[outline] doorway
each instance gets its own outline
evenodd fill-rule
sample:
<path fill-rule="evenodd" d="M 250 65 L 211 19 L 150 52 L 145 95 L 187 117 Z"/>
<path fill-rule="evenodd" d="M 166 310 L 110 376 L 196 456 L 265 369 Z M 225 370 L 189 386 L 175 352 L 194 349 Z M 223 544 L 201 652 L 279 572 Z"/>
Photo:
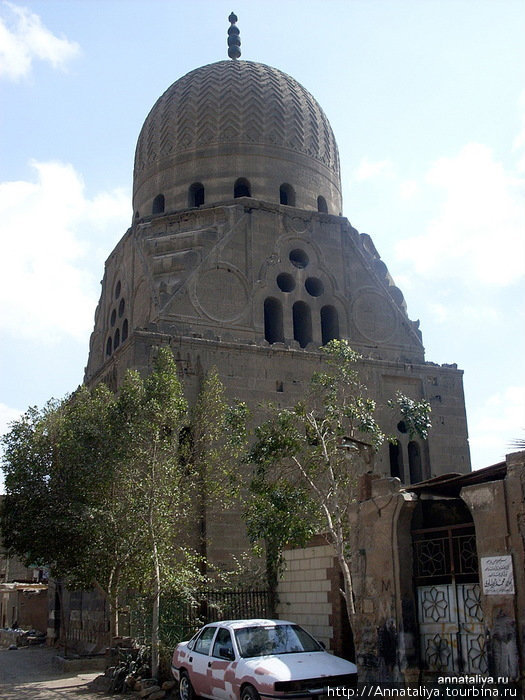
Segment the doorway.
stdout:
<path fill-rule="evenodd" d="M 416 594 L 422 667 L 427 671 L 451 674 L 486 673 L 488 669 L 483 612 L 481 605 L 475 530 L 472 522 L 414 529 L 412 533 L 415 589 Z"/>

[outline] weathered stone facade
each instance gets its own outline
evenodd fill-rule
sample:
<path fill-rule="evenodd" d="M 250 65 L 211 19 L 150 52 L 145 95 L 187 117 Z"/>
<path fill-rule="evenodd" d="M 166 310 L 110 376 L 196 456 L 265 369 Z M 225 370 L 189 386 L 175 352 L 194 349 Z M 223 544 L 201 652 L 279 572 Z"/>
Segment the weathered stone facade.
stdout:
<path fill-rule="evenodd" d="M 360 497 L 351 514 L 352 550 L 352 567 L 356 612 L 353 622 L 355 653 L 361 679 L 373 681 L 433 680 L 439 675 L 473 674 L 524 681 L 525 664 L 525 451 L 507 455 L 507 462 L 463 476 L 450 475 L 403 488 L 397 479 L 375 475 L 364 475 Z M 286 551 L 287 568 L 280 589 L 282 615 L 293 618 L 299 614 L 306 618 L 315 613 L 317 600 L 325 604 L 332 600 L 333 587 L 326 561 L 330 551 L 326 542 L 321 553 L 318 539 L 308 549 Z M 328 628 L 323 630 L 323 636 L 337 653 L 346 653 L 349 643 L 341 633 L 337 615 L 332 615 Z M 484 576 L 486 561 L 495 561 L 506 570 L 507 581 L 500 575 L 496 583 L 502 590 L 489 586 Z M 319 592 L 315 601 L 304 596 L 305 587 L 311 586 L 312 573 L 321 570 L 326 574 L 316 585 Z"/>
<path fill-rule="evenodd" d="M 345 338 L 362 355 L 361 376 L 379 405 L 379 416 L 386 430 L 399 436 L 399 448 L 384 446 L 375 463 L 379 474 L 399 476 L 405 484 L 452 471 L 468 472 L 470 464 L 461 371 L 454 365 L 439 366 L 425 361 L 419 323 L 409 320 L 404 299 L 368 234 L 359 234 L 341 214 L 341 189 L 337 147 L 329 122 L 314 98 L 292 78 L 273 68 L 246 61 L 223 61 L 195 70 L 174 83 L 152 108 L 139 137 L 135 158 L 133 224 L 107 259 L 85 376 L 88 386 L 103 380 L 116 389 L 128 367 L 147 372 L 159 345 L 171 346 L 190 402 L 195 400 L 204 373 L 215 364 L 231 398 L 246 400 L 253 407 L 267 400 L 290 406 L 301 394 L 322 360 L 319 347 L 334 338 Z M 428 442 L 409 441 L 385 405 L 398 389 L 415 399 L 428 399 L 432 405 L 434 427 Z M 229 514 L 207 528 L 213 541 L 207 554 L 218 562 L 247 548 L 239 513 Z"/>

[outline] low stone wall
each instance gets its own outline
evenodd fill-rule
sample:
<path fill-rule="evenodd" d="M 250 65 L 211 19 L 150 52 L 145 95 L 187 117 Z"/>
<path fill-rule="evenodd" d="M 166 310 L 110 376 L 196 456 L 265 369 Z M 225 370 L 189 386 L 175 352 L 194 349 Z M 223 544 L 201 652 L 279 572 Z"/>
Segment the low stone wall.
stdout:
<path fill-rule="evenodd" d="M 63 673 L 75 673 L 91 671 L 105 670 L 108 664 L 108 657 L 104 655 L 100 655 L 74 658 L 67 658 L 58 655 L 53 658 L 53 667 Z"/>
<path fill-rule="evenodd" d="M 4 647 L 8 647 L 12 645 L 20 645 L 24 637 L 24 633 L 16 630 L 0 630 L 0 646 Z"/>

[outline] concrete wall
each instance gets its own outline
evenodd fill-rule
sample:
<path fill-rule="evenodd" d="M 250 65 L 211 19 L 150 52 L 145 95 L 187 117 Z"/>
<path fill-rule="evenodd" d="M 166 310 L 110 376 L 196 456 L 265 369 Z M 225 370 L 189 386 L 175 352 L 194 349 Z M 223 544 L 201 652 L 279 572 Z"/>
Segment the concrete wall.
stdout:
<path fill-rule="evenodd" d="M 475 523 L 478 556 L 480 560 L 484 557 L 510 556 L 512 560 L 515 593 L 502 595 L 484 594 L 482 587 L 482 602 L 489 647 L 489 667 L 493 675 L 514 678 L 525 677 L 525 451 L 507 455 L 507 474 L 504 480 L 469 486 L 461 490 L 461 496 L 469 507 Z"/>
<path fill-rule="evenodd" d="M 22 561 L 16 557 L 12 557 L 0 551 L 0 582 L 12 582 L 16 581 L 21 582 L 33 582 L 34 578 L 34 569 L 26 567 Z"/>
<path fill-rule="evenodd" d="M 47 627 L 47 586 L 43 585 L 34 586 L 19 584 L 0 584 L 0 627 L 11 627 L 16 624 L 18 628 L 26 630 L 34 629 L 45 634 Z"/>

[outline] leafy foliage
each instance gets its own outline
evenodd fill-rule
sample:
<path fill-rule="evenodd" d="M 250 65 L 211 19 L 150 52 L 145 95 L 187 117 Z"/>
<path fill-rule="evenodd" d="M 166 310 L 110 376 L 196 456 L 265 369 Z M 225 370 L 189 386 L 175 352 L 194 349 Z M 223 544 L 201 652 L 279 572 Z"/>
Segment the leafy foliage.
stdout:
<path fill-rule="evenodd" d="M 41 410 L 30 408 L 5 437 L 4 472 L 7 492 L 2 509 L 1 526 L 6 546 L 29 562 L 50 565 L 53 575 L 71 587 L 84 588 L 97 584 L 109 597 L 113 635 L 116 631 L 119 592 L 125 587 L 149 598 L 152 615 L 152 671 L 158 667 L 159 600 L 162 592 L 186 592 L 204 583 L 203 553 L 193 550 L 188 525 L 195 522 L 201 505 L 195 494 L 207 499 L 204 507 L 229 505 L 237 491 L 236 462 L 245 449 L 247 411 L 243 403 L 230 407 L 225 403 L 223 387 L 215 369 L 205 379 L 197 404 L 190 417 L 171 350 L 160 348 L 151 373 L 145 378 L 135 371 L 128 371 L 117 396 L 103 384 L 90 391 L 83 386 L 60 402 L 50 402 Z"/>
<path fill-rule="evenodd" d="M 404 395 L 398 391 L 395 396 L 395 399 L 388 402 L 388 405 L 393 409 L 399 409 L 406 430 L 411 440 L 417 435 L 426 440 L 431 426 L 430 414 L 431 410 L 429 402 L 425 400 L 416 401 Z"/>
<path fill-rule="evenodd" d="M 109 564 L 107 558 L 95 556 L 92 544 L 92 534 L 101 520 L 104 500 L 111 488 L 111 466 L 110 445 L 107 439 L 107 427 L 113 395 L 102 385 L 90 393 L 83 387 L 61 402 L 51 401 L 41 410 L 31 407 L 3 438 L 5 449 L 3 460 L 6 490 L 1 517 L 1 526 L 6 546 L 25 558 L 29 564 L 51 565 L 52 573 L 59 578 L 65 578 L 72 587 L 85 585 L 86 580 L 92 580 L 92 568 L 95 563 L 99 572 L 106 570 Z"/>
<path fill-rule="evenodd" d="M 278 477 L 273 480 L 267 478 L 263 470 L 259 470 L 250 485 L 250 496 L 243 514 L 247 527 L 247 533 L 255 553 L 260 556 L 265 555 L 266 565 L 266 575 L 270 596 L 271 615 L 276 615 L 278 580 L 284 569 L 283 547 L 288 546 L 304 546 L 317 530 L 319 519 L 315 517 L 317 506 L 305 489 L 290 482 L 284 477 Z"/>
<path fill-rule="evenodd" d="M 386 438 L 375 416 L 377 403 L 367 395 L 367 388 L 360 382 L 357 366 L 360 356 L 343 340 L 333 340 L 321 349 L 325 356 L 325 369 L 312 376 L 309 390 L 303 400 L 290 409 L 270 408 L 270 417 L 256 429 L 256 440 L 248 458 L 255 466 L 251 490 L 251 501 L 246 513 L 251 540 L 264 539 L 271 559 L 268 565 L 278 572 L 282 562 L 282 548 L 295 537 L 299 540 L 307 535 L 306 522 L 315 530 L 320 518 L 325 532 L 336 550 L 345 584 L 343 593 L 349 614 L 354 612 L 351 566 L 349 511 L 354 499 L 358 476 L 372 467 L 373 455 Z M 404 419 L 415 434 L 426 437 L 430 425 L 429 418 L 430 406 L 425 402 L 416 402 L 398 393 L 396 401 Z"/>

